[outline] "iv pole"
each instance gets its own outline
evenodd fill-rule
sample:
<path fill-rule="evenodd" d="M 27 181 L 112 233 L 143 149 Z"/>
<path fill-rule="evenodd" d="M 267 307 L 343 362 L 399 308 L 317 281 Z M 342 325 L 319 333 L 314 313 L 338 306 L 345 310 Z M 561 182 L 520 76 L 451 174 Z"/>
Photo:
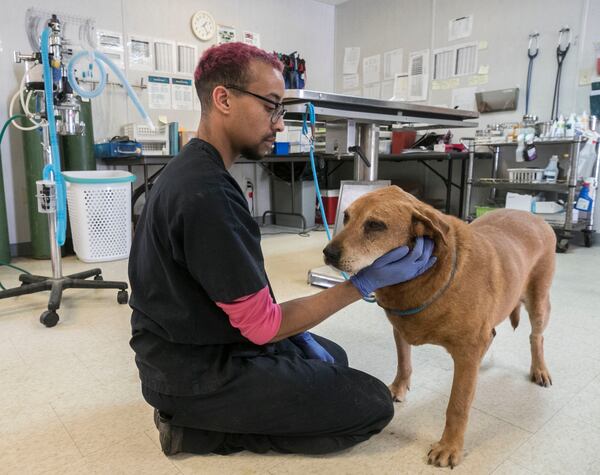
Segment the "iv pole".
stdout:
<path fill-rule="evenodd" d="M 20 275 L 21 287 L 0 291 L 0 299 L 35 293 L 50 290 L 50 295 L 47 310 L 40 315 L 40 322 L 47 327 L 54 327 L 60 321 L 57 311 L 60 306 L 63 290 L 71 288 L 106 289 L 118 289 L 117 302 L 125 305 L 128 301 L 127 282 L 103 281 L 101 269 L 96 268 L 66 276 L 62 276 L 61 244 L 57 238 L 60 233 L 57 227 L 58 199 L 63 191 L 58 189 L 64 183 L 60 174 L 60 159 L 58 147 L 53 147 L 49 124 L 42 126 L 42 147 L 45 165 L 43 173 L 53 172 L 53 180 L 45 179 L 37 182 L 38 196 L 38 211 L 48 214 L 52 277 L 27 274 Z M 85 134 L 84 123 L 79 122 L 79 104 L 68 83 L 66 69 L 63 63 L 64 49 L 60 20 L 53 14 L 49 22 L 48 57 L 43 57 L 40 51 L 27 55 L 16 52 L 14 56 L 16 63 L 26 62 L 26 70 L 31 71 L 36 63 L 44 63 L 49 60 L 53 72 L 60 72 L 60 77 L 56 78 L 52 75 L 52 97 L 46 97 L 46 93 L 37 83 L 31 82 L 27 87 L 45 99 L 41 104 L 48 104 L 59 112 L 54 120 L 57 132 L 63 135 Z M 42 112 L 49 121 L 54 113 L 46 107 Z M 94 280 L 86 280 L 92 276 Z"/>

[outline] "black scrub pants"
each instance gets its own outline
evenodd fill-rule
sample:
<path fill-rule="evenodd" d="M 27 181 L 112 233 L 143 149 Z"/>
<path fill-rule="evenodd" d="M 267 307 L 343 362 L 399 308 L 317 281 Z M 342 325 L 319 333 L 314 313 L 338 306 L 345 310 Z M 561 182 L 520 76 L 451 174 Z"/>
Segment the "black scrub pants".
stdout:
<path fill-rule="evenodd" d="M 316 340 L 335 358 L 335 364 L 305 358 L 301 350 L 288 340 L 265 346 L 260 353 L 233 352 L 231 358 L 237 374 L 224 385 L 207 394 L 185 397 L 160 394 L 142 385 L 143 396 L 150 405 L 172 417 L 171 425 L 183 427 L 183 452 L 199 454 L 215 453 L 223 455 L 246 450 L 262 454 L 270 450 L 283 453 L 319 454 L 339 451 L 366 440 L 383 429 L 393 417 L 394 409 L 389 390 L 381 381 L 356 369 L 349 368 L 346 354 L 340 346 L 314 334 Z"/>

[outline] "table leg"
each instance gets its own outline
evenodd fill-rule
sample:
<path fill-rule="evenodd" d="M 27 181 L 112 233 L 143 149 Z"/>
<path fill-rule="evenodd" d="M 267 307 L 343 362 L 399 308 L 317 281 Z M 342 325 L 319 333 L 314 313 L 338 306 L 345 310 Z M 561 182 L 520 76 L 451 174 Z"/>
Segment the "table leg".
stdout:
<path fill-rule="evenodd" d="M 148 166 L 145 162 L 143 165 L 144 182 L 145 198 L 146 201 L 148 198 L 148 193 L 149 189 L 148 184 Z"/>
<path fill-rule="evenodd" d="M 466 171 L 466 165 L 467 163 L 465 159 L 461 159 L 461 175 L 459 195 L 459 218 L 464 220 L 464 195 L 465 191 Z"/>
<path fill-rule="evenodd" d="M 452 157 L 449 156 L 448 162 L 447 179 L 445 182 L 446 186 L 446 208 L 445 210 L 446 214 L 450 214 L 451 208 L 452 187 L 452 183 L 453 163 Z"/>

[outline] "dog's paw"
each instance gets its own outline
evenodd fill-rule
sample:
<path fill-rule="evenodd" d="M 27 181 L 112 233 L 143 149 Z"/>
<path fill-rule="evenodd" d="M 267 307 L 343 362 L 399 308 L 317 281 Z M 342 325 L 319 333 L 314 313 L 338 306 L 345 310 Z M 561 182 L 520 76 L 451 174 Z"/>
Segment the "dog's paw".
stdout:
<path fill-rule="evenodd" d="M 440 467 L 451 467 L 452 469 L 462 461 L 462 454 L 463 452 L 462 447 L 440 441 L 434 444 L 428 454 L 428 464 Z"/>
<path fill-rule="evenodd" d="M 408 381 L 404 381 L 396 382 L 396 381 L 388 386 L 390 391 L 392 398 L 394 402 L 405 402 L 407 394 L 410 389 Z"/>
<path fill-rule="evenodd" d="M 539 366 L 531 366 L 530 377 L 531 381 L 539 385 L 544 387 L 548 387 L 552 385 L 552 380 L 548 370 L 544 365 Z"/>

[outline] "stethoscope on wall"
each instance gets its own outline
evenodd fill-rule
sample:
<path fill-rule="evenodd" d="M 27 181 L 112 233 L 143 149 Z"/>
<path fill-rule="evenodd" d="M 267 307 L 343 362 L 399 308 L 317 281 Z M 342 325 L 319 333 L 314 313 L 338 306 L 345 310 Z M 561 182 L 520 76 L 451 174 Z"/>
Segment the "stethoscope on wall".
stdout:
<path fill-rule="evenodd" d="M 529 35 L 528 55 L 529 61 L 526 86 L 525 111 L 525 115 L 528 115 L 531 83 L 532 70 L 533 64 L 534 59 L 538 56 L 539 50 L 538 44 L 539 32 L 534 32 Z M 534 43 L 535 45 L 535 49 L 533 49 Z"/>
<path fill-rule="evenodd" d="M 565 26 L 559 30 L 558 46 L 556 51 L 557 59 L 557 72 L 555 81 L 554 94 L 551 115 L 551 120 L 555 120 L 558 118 L 560 91 L 560 85 L 563 62 L 569 50 L 571 42 L 571 31 L 569 27 Z M 563 40 L 567 37 L 566 44 L 563 49 Z"/>

